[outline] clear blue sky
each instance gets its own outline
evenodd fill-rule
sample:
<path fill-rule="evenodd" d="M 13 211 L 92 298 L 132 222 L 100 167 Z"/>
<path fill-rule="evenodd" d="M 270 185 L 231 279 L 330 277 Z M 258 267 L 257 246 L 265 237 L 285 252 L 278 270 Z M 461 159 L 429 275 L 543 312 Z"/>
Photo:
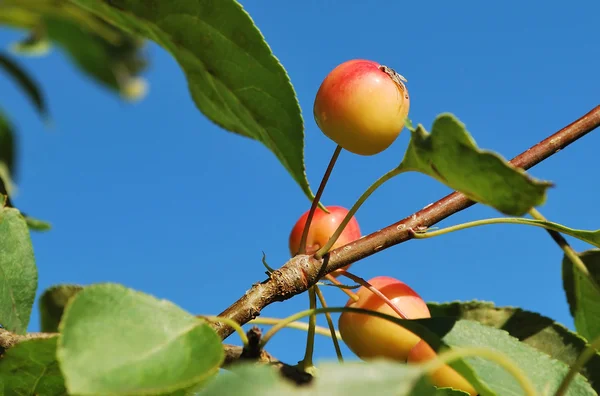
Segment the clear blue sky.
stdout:
<path fill-rule="evenodd" d="M 55 124 L 47 130 L 28 102 L 4 76 L 0 76 L 0 103 L 19 129 L 18 207 L 54 224 L 51 232 L 32 235 L 39 273 L 39 292 L 57 283 L 116 282 L 170 300 L 192 313 L 218 314 L 264 276 L 260 253 L 265 250 L 270 265 L 279 266 L 288 259 L 288 234 L 296 219 L 310 206 L 308 200 L 272 154 L 258 143 L 218 129 L 199 113 L 190 99 L 183 74 L 169 54 L 153 44 L 147 48 L 152 64 L 144 75 L 150 82 L 149 97 L 136 104 L 126 103 L 81 75 L 59 50 L 44 58 L 26 58 L 21 61 L 43 85 Z M 313 98 L 323 78 L 336 64 L 358 57 L 385 63 L 407 77 L 411 98 L 411 119 L 428 127 L 439 112 L 453 112 L 464 122 L 481 147 L 495 149 L 509 159 L 593 108 L 599 101 L 598 2 L 590 1 L 567 6 L 562 2 L 435 2 L 282 1 L 247 0 L 242 2 L 289 73 L 298 95 L 306 124 L 306 164 L 310 182 L 315 190 L 335 145 L 319 132 L 312 117 Z M 518 306 L 544 314 L 573 327 L 562 287 L 560 265 L 562 254 L 543 230 L 521 226 L 509 225 L 472 229 L 432 239 L 401 244 L 355 264 L 352 270 L 366 278 L 381 275 L 396 276 L 417 290 L 426 301 L 487 300 L 502 306 Z M 600 130 L 588 136 L 531 170 L 532 175 L 556 182 L 541 212 L 552 220 L 583 229 L 600 229 L 596 175 Z M 376 192 L 356 215 L 364 232 L 370 233 L 399 220 L 448 193 L 449 189 L 420 174 L 399 176 Z M 350 206 L 372 181 L 400 162 L 409 134 L 405 130 L 391 148 L 377 157 L 360 157 L 343 152 L 324 196 L 324 204 Z M 283 360 L 293 364 L 303 357 L 305 333 L 287 329 L 274 339 L 268 350 Z M 266 308 L 262 315 L 283 317 L 308 307 L 306 294 Z M 499 214 L 479 205 L 442 222 L 445 226 Z M 327 338 L 318 338 L 316 359 L 334 359 L 334 350 Z M 325 289 L 330 305 L 346 303 L 346 296 L 336 289 Z M 1 29 L 0 44 L 4 47 L 23 35 Z M 36 303 L 30 330 L 39 329 Z M 590 248 L 574 241 L 578 250 Z"/>

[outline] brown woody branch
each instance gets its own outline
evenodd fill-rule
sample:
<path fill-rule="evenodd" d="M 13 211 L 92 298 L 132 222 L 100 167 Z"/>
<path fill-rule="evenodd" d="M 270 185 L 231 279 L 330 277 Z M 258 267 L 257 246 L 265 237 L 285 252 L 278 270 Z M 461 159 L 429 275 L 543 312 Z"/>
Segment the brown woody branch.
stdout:
<path fill-rule="evenodd" d="M 412 230 L 427 228 L 476 203 L 457 191 L 407 217 L 398 222 L 349 244 L 333 250 L 321 260 L 305 255 L 300 255 L 291 259 L 282 267 L 272 273 L 269 279 L 255 284 L 237 301 L 219 315 L 233 319 L 243 325 L 258 316 L 263 308 L 275 302 L 283 301 L 304 292 L 326 274 L 374 254 L 379 251 L 404 242 L 412 238 Z M 514 166 L 525 169 L 529 169 L 589 133 L 600 125 L 600 107 L 599 105 L 579 119 L 522 153 L 510 161 Z M 234 331 L 230 327 L 221 323 L 214 323 L 213 326 L 224 340 Z"/>

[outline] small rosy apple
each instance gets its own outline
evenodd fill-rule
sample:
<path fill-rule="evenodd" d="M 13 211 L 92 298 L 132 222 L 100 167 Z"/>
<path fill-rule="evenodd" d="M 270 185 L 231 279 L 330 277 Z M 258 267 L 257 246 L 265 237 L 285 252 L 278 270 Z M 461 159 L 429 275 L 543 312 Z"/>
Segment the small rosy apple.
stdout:
<path fill-rule="evenodd" d="M 395 140 L 403 129 L 410 105 L 409 94 L 402 77 L 392 69 L 373 61 L 356 59 L 344 62 L 332 70 L 323 81 L 316 95 L 313 110 L 315 121 L 323 133 L 347 151 L 362 155 L 374 155 L 388 148 Z"/>
<path fill-rule="evenodd" d="M 312 255 L 323 246 L 327 243 L 347 214 L 348 210 L 340 206 L 326 206 L 330 213 L 325 212 L 319 208 L 317 208 L 312 219 L 307 238 L 306 249 L 306 254 Z M 338 247 L 343 246 L 360 238 L 361 233 L 357 219 L 353 216 L 344 229 L 340 236 L 332 247 L 332 250 Z M 306 211 L 299 219 L 293 227 L 289 237 L 289 247 L 291 256 L 295 256 L 298 252 L 303 231 L 305 225 L 310 211 Z M 346 270 L 349 266 L 344 267 Z M 336 274 L 335 270 L 332 274 Z"/>
<path fill-rule="evenodd" d="M 386 358 L 404 362 L 410 350 L 420 341 L 420 337 L 399 325 L 385 319 L 361 313 L 343 312 L 339 319 L 339 330 L 343 340 L 352 351 L 363 360 L 378 358 Z M 410 319 L 429 318 L 431 314 L 426 304 L 414 290 L 404 283 L 396 279 L 385 276 L 380 276 L 369 280 L 369 283 L 389 299 Z M 346 306 L 376 311 L 400 318 L 398 314 L 378 296 L 363 286 L 359 288 L 357 294 L 360 300 L 349 299 Z"/>
<path fill-rule="evenodd" d="M 478 394 L 471 384 L 461 375 L 449 365 L 445 364 L 431 374 L 430 377 L 433 384 L 439 387 L 451 387 L 455 389 L 461 390 L 466 392 L 473 396 Z M 423 340 L 421 340 L 411 349 L 408 355 L 407 360 L 408 363 L 419 363 L 429 361 L 436 357 L 436 353 L 430 345 Z"/>

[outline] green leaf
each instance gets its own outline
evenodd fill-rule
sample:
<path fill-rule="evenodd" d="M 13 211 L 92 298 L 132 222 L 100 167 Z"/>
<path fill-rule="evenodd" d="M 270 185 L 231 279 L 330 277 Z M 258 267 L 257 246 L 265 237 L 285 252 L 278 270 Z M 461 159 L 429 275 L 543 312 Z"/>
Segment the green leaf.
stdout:
<path fill-rule="evenodd" d="M 59 327 L 61 334 L 57 355 L 69 392 L 80 395 L 101 394 L 123 395 L 168 393 L 187 388 L 205 381 L 215 375 L 224 359 L 224 354 L 221 340 L 211 326 L 171 303 L 115 284 L 99 284 L 86 287 L 74 296 L 68 304 Z"/>
<path fill-rule="evenodd" d="M 447 316 L 476 321 L 482 324 L 507 331 L 510 335 L 527 344 L 570 366 L 574 363 L 588 345 L 585 339 L 549 318 L 536 313 L 513 307 L 496 307 L 493 303 L 478 301 L 467 301 L 469 302 L 435 303 L 428 303 L 429 308 L 432 316 Z M 583 375 L 587 377 L 596 392 L 600 394 L 600 354 L 596 354 L 588 362 L 582 371 Z"/>
<path fill-rule="evenodd" d="M 16 140 L 13 126 L 4 113 L 0 109 L 0 189 L 0 193 L 8 195 L 13 193 L 14 189 L 13 180 L 15 172 L 15 166 Z"/>
<path fill-rule="evenodd" d="M 434 178 L 451 188 L 461 192 L 474 201 L 488 205 L 505 214 L 521 217 L 533 207 L 543 204 L 546 198 L 546 191 L 552 184 L 548 182 L 535 180 L 529 176 L 521 169 L 515 167 L 496 153 L 479 149 L 473 139 L 459 120 L 451 114 L 441 114 L 435 119 L 430 135 L 420 123 L 416 129 L 411 131 L 411 139 L 404 158 L 398 168 L 401 171 L 416 171 Z"/>
<path fill-rule="evenodd" d="M 78 21 L 73 21 L 65 18 L 45 17 L 44 21 L 49 39 L 65 50 L 73 62 L 85 73 L 108 87 L 118 91 L 127 98 L 138 99 L 145 95 L 146 90 L 137 88 L 143 80 L 135 76 L 145 67 L 146 62 L 140 55 L 139 50 L 141 42 L 125 35 L 110 25 L 90 14 L 88 18 L 94 18 L 96 24 L 102 24 L 105 29 L 119 38 L 118 44 L 110 42 L 99 36 Z"/>
<path fill-rule="evenodd" d="M 45 34 L 44 29 L 32 29 L 32 32 L 24 39 L 14 42 L 10 47 L 11 52 L 18 55 L 25 56 L 44 56 L 51 50 L 51 43 Z"/>
<path fill-rule="evenodd" d="M 47 117 L 47 108 L 42 94 L 36 82 L 18 63 L 7 56 L 0 53 L 0 68 L 4 70 L 18 85 L 30 99 L 42 117 Z"/>
<path fill-rule="evenodd" d="M 46 221 L 34 218 L 27 215 L 24 215 L 27 224 L 30 230 L 40 232 L 48 231 L 52 228 L 50 223 Z"/>
<path fill-rule="evenodd" d="M 55 396 L 67 394 L 64 383 L 56 358 L 56 351 L 57 337 L 25 340 L 8 349 L 0 360 L 0 389 L 5 391 L 1 394 L 12 395 L 34 395 Z"/>
<path fill-rule="evenodd" d="M 231 0 L 208 1 L 194 0 L 188 1 L 178 0 L 154 2 L 150 8 L 144 0 L 115 0 L 108 2 L 100 2 L 93 0 L 72 0 L 77 4 L 105 18 L 115 25 L 154 41 L 171 53 L 185 72 L 192 98 L 201 112 L 218 125 L 227 130 L 259 141 L 274 153 L 309 198 L 313 197 L 305 175 L 304 158 L 304 129 L 301 111 L 295 92 L 286 71 L 271 51 L 258 28 L 254 24 L 251 18 L 238 2 Z"/>
<path fill-rule="evenodd" d="M 58 331 L 59 324 L 66 306 L 70 299 L 83 289 L 83 286 L 77 285 L 56 285 L 44 291 L 40 298 L 39 303 L 41 331 L 50 333 Z"/>
<path fill-rule="evenodd" d="M 4 113 L 0 109 L 0 163 L 4 164 L 8 173 L 7 175 L 0 174 L 0 177 L 7 176 L 14 177 L 15 155 L 16 145 L 13 126 Z"/>
<path fill-rule="evenodd" d="M 318 376 L 309 384 L 298 387 L 278 374 L 276 370 L 268 366 L 247 364 L 239 364 L 232 368 L 230 373 L 223 373 L 198 394 L 199 396 L 244 395 L 266 396 L 285 395 L 317 395 L 346 396 L 371 394 L 376 395 L 392 395 L 403 396 L 407 395 L 430 396 L 459 396 L 467 393 L 448 389 L 436 389 L 424 380 L 421 368 L 395 362 L 375 361 L 371 362 L 326 363 L 319 365 Z"/>
<path fill-rule="evenodd" d="M 537 391 L 551 394 L 556 390 L 569 369 L 567 365 L 528 345 L 511 336 L 506 331 L 483 325 L 475 321 L 446 317 L 433 317 L 428 319 L 404 320 L 400 321 L 403 326 L 421 337 L 437 351 L 447 346 L 454 347 L 482 347 L 502 353 L 506 356 L 531 380 Z M 516 380 L 507 371 L 497 364 L 489 360 L 477 357 L 468 357 L 449 364 L 462 375 L 483 395 L 499 395 L 503 396 L 522 395 L 523 391 Z M 567 395 L 597 395 L 587 380 L 581 374 L 577 374 L 570 386 Z M 481 386 L 489 387 L 492 392 Z"/>
<path fill-rule="evenodd" d="M 0 206 L 0 323 L 8 330 L 17 334 L 24 334 L 29 323 L 32 306 L 34 302 L 38 280 L 38 276 L 28 228 L 25 221 L 17 209 Z"/>
<path fill-rule="evenodd" d="M 576 328 L 579 333 L 590 341 L 594 341 L 598 337 L 600 337 L 600 293 L 592 281 L 578 270 L 565 255 L 562 262 L 563 287 L 565 291 L 571 314 L 574 319 Z M 587 268 L 596 283 L 600 285 L 600 250 L 596 249 L 592 249 L 579 254 L 579 256 Z"/>
<path fill-rule="evenodd" d="M 25 44 L 30 44 L 37 50 L 43 49 L 45 40 L 62 48 L 80 70 L 88 76 L 128 98 L 135 98 L 131 91 L 140 91 L 139 86 L 142 79 L 137 76 L 146 66 L 146 61 L 141 53 L 142 41 L 137 39 L 69 1 L 59 1 L 41 0 L 35 1 L 3 0 L 3 4 L 0 22 L 14 27 L 29 29 L 30 35 Z M 30 49 L 28 45 L 24 47 Z"/>

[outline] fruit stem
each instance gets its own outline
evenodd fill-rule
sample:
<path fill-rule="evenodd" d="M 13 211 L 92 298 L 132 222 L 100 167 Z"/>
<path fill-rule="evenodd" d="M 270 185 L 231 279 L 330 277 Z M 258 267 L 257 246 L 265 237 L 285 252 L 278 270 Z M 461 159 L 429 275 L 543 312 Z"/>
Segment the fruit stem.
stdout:
<path fill-rule="evenodd" d="M 339 288 L 356 302 L 357 300 L 358 302 L 359 298 L 357 294 L 345 288 Z M 343 284 L 332 275 L 328 273 L 325 277 L 325 278 L 334 284 L 340 286 Z"/>
<path fill-rule="evenodd" d="M 514 377 L 519 383 L 525 394 L 529 396 L 535 396 L 538 394 L 530 379 L 505 355 L 497 351 L 491 349 L 478 347 L 467 347 L 443 351 L 432 361 L 421 364 L 425 371 L 430 374 L 439 369 L 442 365 L 447 364 L 457 359 L 472 356 L 476 356 L 490 360 L 502 367 Z"/>
<path fill-rule="evenodd" d="M 331 173 L 340 154 L 342 149 L 342 147 L 338 145 L 335 149 L 321 182 L 314 198 L 312 202 L 311 206 L 303 231 L 300 242 L 299 250 L 296 254 L 304 254 L 306 251 L 306 245 L 309 229 L 315 212 Z"/>
<path fill-rule="evenodd" d="M 261 316 L 248 322 L 248 324 L 276 325 L 284 319 L 265 317 Z M 308 331 L 308 323 L 296 321 L 295 322 L 287 323 L 285 327 L 304 331 Z M 315 326 L 315 334 L 324 336 L 331 337 L 330 329 L 320 326 Z M 336 330 L 336 335 L 339 339 L 341 336 Z"/>
<path fill-rule="evenodd" d="M 554 396 L 563 396 L 566 392 L 570 383 L 590 359 L 596 355 L 596 350 L 600 348 L 600 337 L 597 337 L 580 355 L 573 365 L 571 365 L 570 370 L 564 378 L 556 392 Z"/>
<path fill-rule="evenodd" d="M 314 366 L 313 361 L 315 333 L 316 323 L 316 313 L 312 313 L 309 318 L 307 340 L 305 354 L 303 360 L 299 364 L 301 370 L 306 371 L 310 369 Z M 315 286 L 308 289 L 309 303 L 309 307 L 311 312 L 316 312 L 316 297 Z"/>
<path fill-rule="evenodd" d="M 286 318 L 282 319 L 264 334 L 260 342 L 260 347 L 263 348 L 274 335 L 280 330 L 289 324 L 307 316 L 322 314 L 329 312 L 332 313 L 336 313 L 349 312 L 369 315 L 387 320 L 397 324 L 402 327 L 406 327 L 403 324 L 407 319 L 400 319 L 394 316 L 382 313 L 377 311 L 350 307 L 327 307 L 329 308 L 310 309 L 298 312 Z"/>
<path fill-rule="evenodd" d="M 216 316 L 209 316 L 197 315 L 197 318 L 203 319 L 215 323 L 220 322 L 233 328 L 238 334 L 242 342 L 244 347 L 247 347 L 249 342 L 248 338 L 244 330 L 241 325 L 234 320 L 229 318 L 222 317 Z"/>
<path fill-rule="evenodd" d="M 315 253 L 315 258 L 320 259 L 328 252 L 335 243 L 348 223 L 360 207 L 373 192 L 388 180 L 404 172 L 405 171 L 399 168 L 394 168 L 382 176 L 371 185 L 359 198 L 352 207 L 326 244 Z"/>
<path fill-rule="evenodd" d="M 360 284 L 366 288 L 374 294 L 380 298 L 389 306 L 403 319 L 408 319 L 407 315 L 402 312 L 396 304 L 395 304 L 380 291 L 369 283 L 369 282 L 360 277 L 357 276 L 347 271 L 340 271 L 340 274 L 351 279 Z"/>
<path fill-rule="evenodd" d="M 329 329 L 339 363 L 343 363 L 344 361 L 336 333 L 336 330 L 330 314 L 331 313 L 327 312 L 325 314 Z M 327 304 L 324 296 L 319 287 L 315 285 L 315 291 L 320 303 L 323 308 L 327 308 Z"/>
<path fill-rule="evenodd" d="M 590 282 L 596 289 L 597 292 L 600 293 L 600 286 L 594 277 L 590 273 L 588 269 L 576 251 L 571 247 L 563 236 L 557 231 L 547 229 L 547 231 L 553 239 L 563 251 L 565 255 L 572 263 Z M 530 208 L 529 214 L 534 218 L 538 220 L 547 222 L 546 218 L 537 210 L 534 208 Z"/>

